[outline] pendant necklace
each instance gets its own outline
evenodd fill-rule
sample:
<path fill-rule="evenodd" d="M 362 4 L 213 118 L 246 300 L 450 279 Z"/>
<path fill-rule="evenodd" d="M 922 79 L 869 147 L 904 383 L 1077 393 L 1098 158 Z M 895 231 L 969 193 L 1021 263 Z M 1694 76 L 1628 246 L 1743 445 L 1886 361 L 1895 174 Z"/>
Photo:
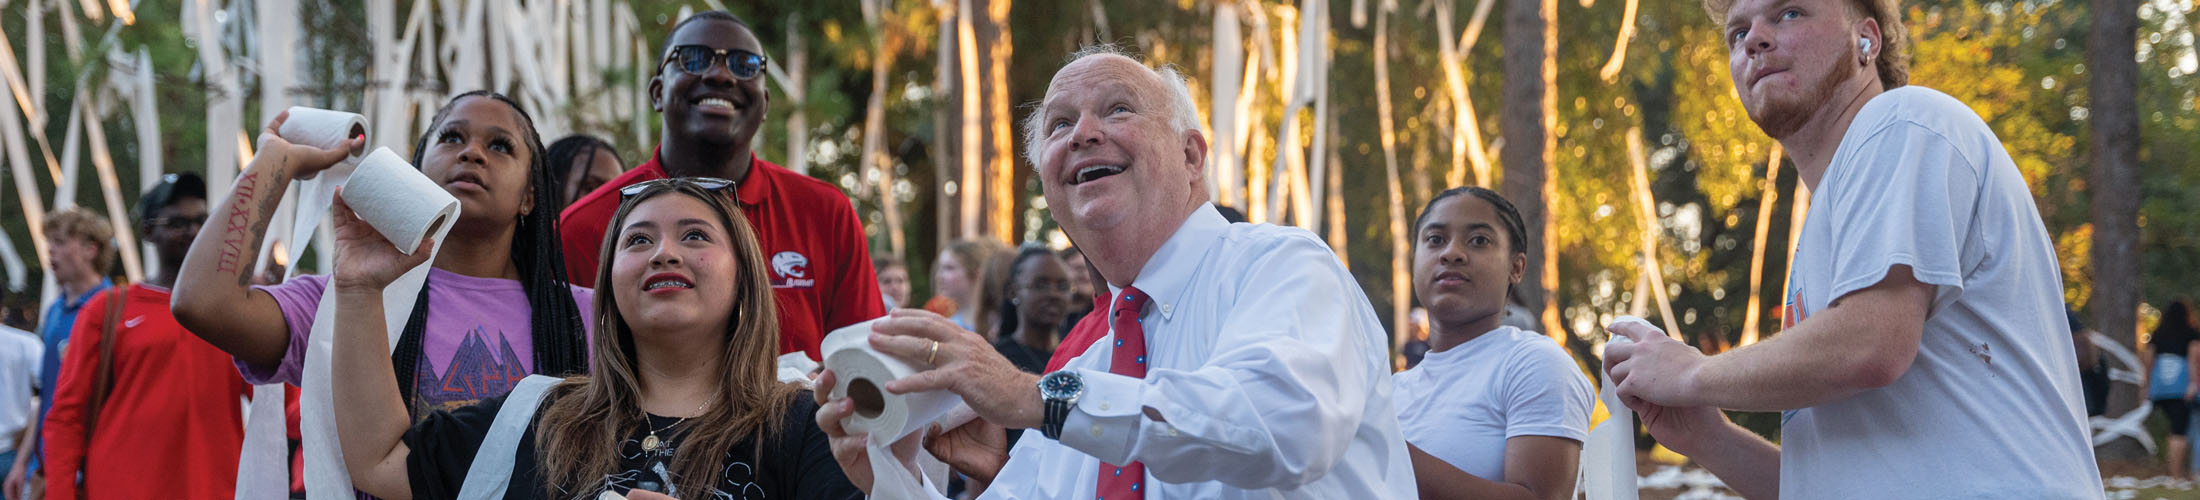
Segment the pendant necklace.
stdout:
<path fill-rule="evenodd" d="M 658 430 L 650 420 L 645 411 L 645 424 L 649 429 L 649 433 L 641 442 L 642 448 L 648 452 L 655 452 L 663 443 L 658 434 Z M 715 393 L 712 398 L 696 408 L 693 413 L 699 415 L 718 398 Z M 685 422 L 689 417 L 680 417 L 677 421 L 669 425 L 665 426 L 664 430 L 669 434 L 671 429 Z"/>

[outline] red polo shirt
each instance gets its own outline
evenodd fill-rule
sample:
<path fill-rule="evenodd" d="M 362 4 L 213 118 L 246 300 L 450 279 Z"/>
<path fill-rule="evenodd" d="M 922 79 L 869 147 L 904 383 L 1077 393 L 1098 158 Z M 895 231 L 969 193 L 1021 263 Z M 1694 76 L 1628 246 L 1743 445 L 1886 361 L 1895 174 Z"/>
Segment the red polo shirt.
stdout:
<path fill-rule="evenodd" d="M 846 196 L 834 186 L 759 159 L 753 159 L 748 177 L 735 188 L 734 196 L 760 241 L 776 301 L 780 328 L 780 353 L 804 352 L 814 359 L 820 359 L 819 345 L 825 332 L 886 314 L 861 223 Z M 625 173 L 576 201 L 561 213 L 561 236 L 568 271 L 573 284 L 594 287 L 608 225 L 620 203 L 620 189 L 637 183 L 669 177 L 654 153 L 651 160 Z"/>

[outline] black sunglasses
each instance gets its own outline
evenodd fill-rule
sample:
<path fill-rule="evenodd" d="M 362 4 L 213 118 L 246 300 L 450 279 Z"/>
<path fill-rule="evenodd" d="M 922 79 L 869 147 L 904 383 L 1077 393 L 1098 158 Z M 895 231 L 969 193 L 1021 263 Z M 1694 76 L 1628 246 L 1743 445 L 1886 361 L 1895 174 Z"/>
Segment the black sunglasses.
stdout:
<path fill-rule="evenodd" d="M 721 61 L 736 79 L 751 80 L 761 75 L 765 67 L 766 59 L 763 55 L 739 49 L 716 49 L 702 45 L 682 45 L 673 48 L 664 60 L 660 63 L 660 67 L 677 62 L 680 69 L 687 73 L 700 75 L 707 71 L 710 66 Z"/>
<path fill-rule="evenodd" d="M 621 188 L 620 193 L 622 202 L 647 190 L 652 187 L 662 185 L 691 185 L 709 191 L 729 191 L 737 186 L 736 182 L 727 179 L 711 177 L 676 177 L 641 182 Z"/>

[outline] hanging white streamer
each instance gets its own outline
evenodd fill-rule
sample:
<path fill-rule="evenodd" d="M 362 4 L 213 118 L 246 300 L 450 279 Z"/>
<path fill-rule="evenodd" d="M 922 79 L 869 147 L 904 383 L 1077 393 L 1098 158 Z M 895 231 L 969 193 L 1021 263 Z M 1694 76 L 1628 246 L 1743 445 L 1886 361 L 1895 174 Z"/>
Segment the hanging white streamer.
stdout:
<path fill-rule="evenodd" d="M 283 383 L 256 385 L 253 390 L 253 404 L 248 407 L 246 433 L 240 454 L 235 499 L 252 500 L 286 497 L 289 492 L 289 467 Z M 308 180 L 292 181 L 288 194 L 296 203 L 290 234 L 284 246 L 273 245 L 281 236 L 268 239 L 259 251 L 264 254 L 278 247 L 288 254 L 276 258 L 291 265 L 291 276 L 300 267 L 298 258 L 313 240 L 314 231 L 329 209 L 337 187 L 343 186 L 364 156 L 360 147 L 342 161 Z M 366 134 L 365 119 L 359 114 L 304 107 L 290 107 L 287 119 L 277 132 L 285 141 L 328 149 L 340 147 L 346 140 Z"/>
<path fill-rule="evenodd" d="M 408 255 L 416 251 L 423 236 L 431 236 L 434 245 L 427 260 L 399 277 L 384 289 L 384 314 L 390 345 L 394 345 L 408 318 L 442 242 L 461 212 L 460 202 L 387 148 L 379 148 L 362 160 L 342 188 L 347 205 L 376 231 Z M 326 298 L 319 303 L 302 368 L 301 432 L 306 465 L 305 480 L 309 498 L 317 500 L 353 498 L 352 484 L 344 465 L 334 424 L 330 366 L 334 339 L 334 299 Z M 331 200 L 315 199 L 316 204 L 326 204 Z"/>
<path fill-rule="evenodd" d="M 2094 416 L 2089 418 L 2093 444 L 2099 446 L 2127 437 L 2137 440 L 2149 454 L 2154 452 L 2155 444 L 2145 426 L 2146 420 L 2152 413 L 2152 402 L 2142 399 L 2138 405 L 2118 417 Z M 2147 375 L 2140 370 L 2141 364 L 2138 356 L 2119 342 L 2097 331 L 2091 331 L 2087 334 L 2094 345 L 2118 361 L 2121 366 L 2111 367 L 2111 379 L 2145 388 Z"/>

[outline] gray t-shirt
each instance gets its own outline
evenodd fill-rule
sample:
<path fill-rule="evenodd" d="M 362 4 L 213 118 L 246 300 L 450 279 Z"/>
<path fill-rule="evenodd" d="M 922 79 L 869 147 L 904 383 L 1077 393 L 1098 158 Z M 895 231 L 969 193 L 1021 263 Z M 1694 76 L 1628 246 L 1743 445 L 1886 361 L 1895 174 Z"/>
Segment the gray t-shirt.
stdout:
<path fill-rule="evenodd" d="M 2103 488 L 2088 437 L 2071 338 L 2064 329 L 2062 289 L 2056 256 L 2025 180 L 1989 126 L 1961 102 L 1936 90 L 1910 86 L 1886 92 L 1864 105 L 1848 129 L 1814 198 L 1794 258 L 1783 317 L 1786 327 L 1802 322 L 1842 296 L 1878 284 L 1895 265 L 1910 266 L 1917 280 L 1936 287 L 1914 364 L 1892 385 L 1783 415 L 1780 494 L 1787 499 L 2100 498 Z"/>

